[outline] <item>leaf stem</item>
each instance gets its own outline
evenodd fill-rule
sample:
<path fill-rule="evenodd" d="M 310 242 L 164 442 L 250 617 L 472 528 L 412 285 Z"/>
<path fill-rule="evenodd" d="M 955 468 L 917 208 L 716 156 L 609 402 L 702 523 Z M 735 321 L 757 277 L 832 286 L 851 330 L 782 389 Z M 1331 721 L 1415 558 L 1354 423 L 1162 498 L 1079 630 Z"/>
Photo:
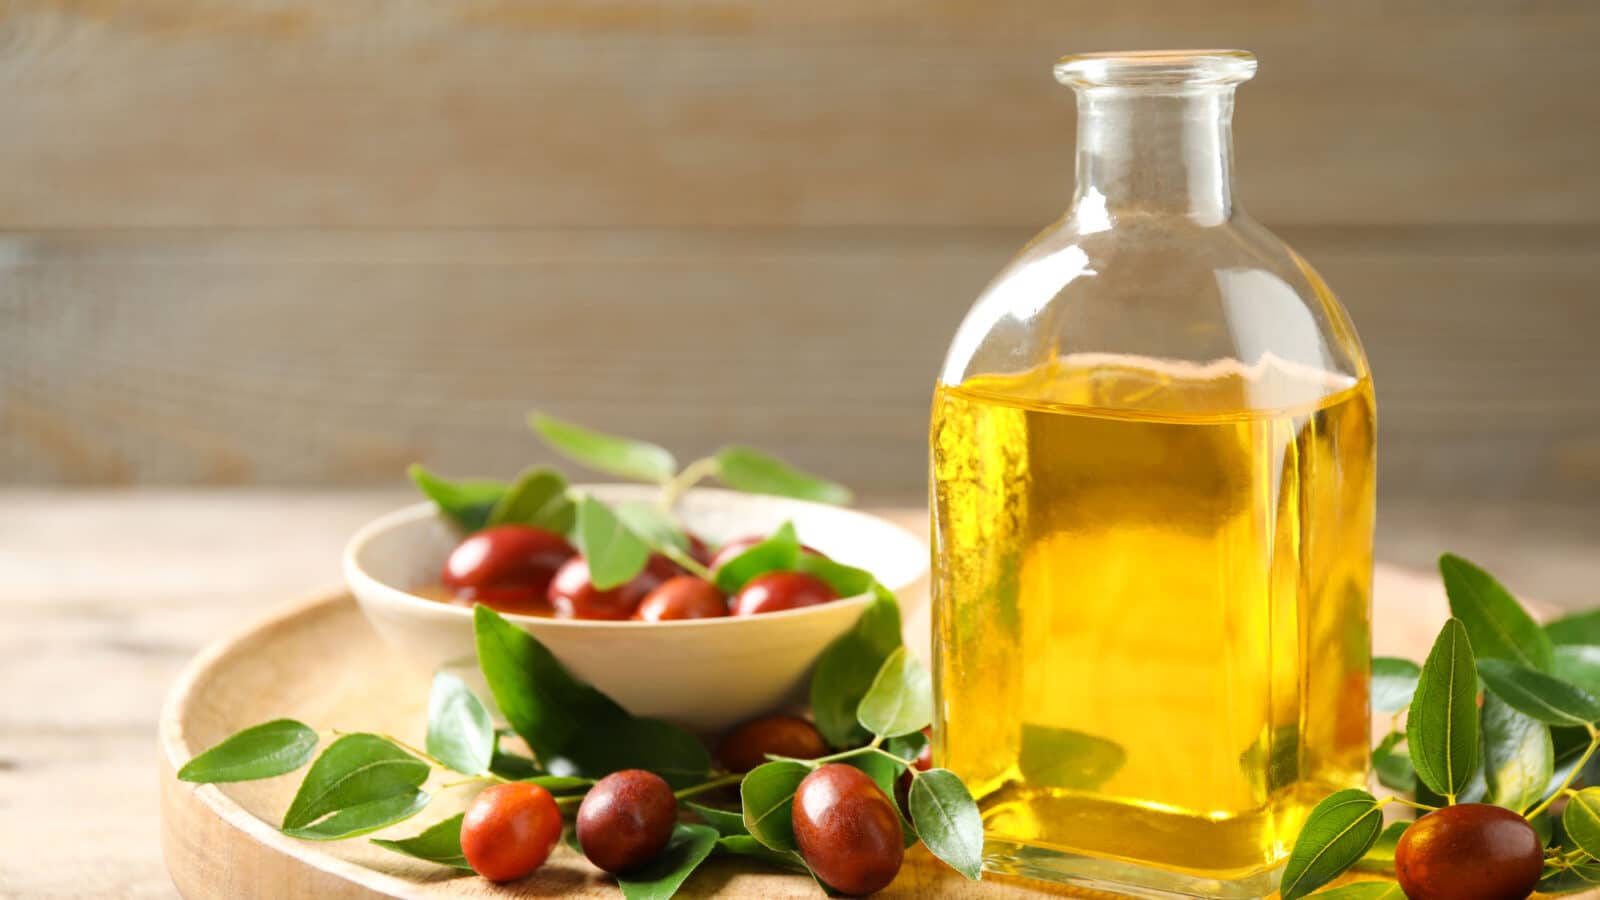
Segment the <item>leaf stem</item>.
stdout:
<path fill-rule="evenodd" d="M 715 457 L 706 457 L 691 462 L 677 474 L 663 484 L 658 504 L 662 511 L 670 512 L 684 493 L 700 481 L 717 473 L 719 467 Z"/>
<path fill-rule="evenodd" d="M 707 581 L 713 581 L 713 575 L 710 570 L 688 554 L 674 546 L 665 544 L 656 549 L 672 561 L 692 574 Z"/>
<path fill-rule="evenodd" d="M 681 800 L 722 787 L 740 783 L 743 777 L 742 773 L 730 773 L 673 793 L 675 798 Z"/>
<path fill-rule="evenodd" d="M 1591 737 L 1589 745 L 1560 786 L 1533 809 L 1526 813 L 1525 817 L 1531 820 L 1543 812 L 1559 797 L 1563 796 L 1593 756 L 1600 745 L 1600 732 L 1592 723 L 1585 725 Z"/>
<path fill-rule="evenodd" d="M 1396 796 L 1392 796 L 1379 801 L 1380 806 L 1392 802 L 1407 806 L 1415 809 L 1427 812 L 1437 812 L 1439 808 L 1401 797 Z"/>
<path fill-rule="evenodd" d="M 440 786 L 440 790 L 444 790 L 486 781 L 492 781 L 503 782 L 506 780 L 492 773 L 485 773 L 446 783 Z"/>

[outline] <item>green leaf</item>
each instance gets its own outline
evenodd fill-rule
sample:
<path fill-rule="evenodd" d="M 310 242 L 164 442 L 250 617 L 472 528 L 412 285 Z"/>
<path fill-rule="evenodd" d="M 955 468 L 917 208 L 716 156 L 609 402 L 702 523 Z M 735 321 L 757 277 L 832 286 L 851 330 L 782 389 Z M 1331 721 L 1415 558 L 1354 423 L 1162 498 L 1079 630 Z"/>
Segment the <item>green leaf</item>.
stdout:
<path fill-rule="evenodd" d="M 1357 870 L 1387 874 L 1394 873 L 1395 859 L 1399 839 L 1411 823 L 1404 821 L 1397 821 L 1386 826 L 1372 846 L 1355 865 Z"/>
<path fill-rule="evenodd" d="M 1478 764 L 1479 745 L 1477 707 L 1477 681 L 1474 666 L 1474 657 L 1466 629 L 1460 620 L 1452 618 L 1443 627 L 1423 667 L 1408 717 L 1407 740 L 1411 759 L 1420 780 L 1437 793 L 1449 796 L 1458 794 L 1469 783 Z"/>
<path fill-rule="evenodd" d="M 922 773 L 913 780 L 908 799 L 912 820 L 923 842 L 930 852 L 969 879 L 977 880 L 982 874 L 983 824 L 977 805 L 960 779 L 951 771 L 935 768 Z"/>
<path fill-rule="evenodd" d="M 871 573 L 861 569 L 845 565 L 826 557 L 800 551 L 797 557 L 793 569 L 816 577 L 830 585 L 841 598 L 860 596 L 871 591 L 875 580 Z"/>
<path fill-rule="evenodd" d="M 1600 609 L 1573 614 L 1549 623 L 1543 629 L 1555 645 L 1579 645 L 1600 646 Z"/>
<path fill-rule="evenodd" d="M 893 595 L 880 585 L 874 585 L 875 597 L 852 628 L 828 645 L 818 659 L 810 685 L 810 701 L 815 724 L 828 742 L 837 748 L 863 743 L 871 737 L 857 720 L 857 709 L 873 683 L 884 661 L 901 643 L 901 624 L 898 605 Z"/>
<path fill-rule="evenodd" d="M 510 780 L 519 780 L 533 777 L 540 774 L 540 770 L 530 757 L 504 751 L 497 746 L 491 759 L 490 772 Z"/>
<path fill-rule="evenodd" d="M 1505 659 L 1533 669 L 1549 671 L 1552 664 L 1552 646 L 1549 637 L 1520 606 L 1512 595 L 1484 570 L 1455 555 L 1445 554 L 1439 562 L 1452 613 L 1466 627 L 1476 659 Z"/>
<path fill-rule="evenodd" d="M 1600 864 L 1590 862 L 1555 871 L 1547 870 L 1547 874 L 1539 882 L 1536 889 L 1540 894 L 1560 894 L 1591 890 L 1600 884 Z"/>
<path fill-rule="evenodd" d="M 1544 673 L 1500 659 L 1482 660 L 1478 665 L 1478 671 L 1488 689 L 1513 708 L 1548 725 L 1579 726 L 1600 721 L 1600 702 L 1579 688 Z"/>
<path fill-rule="evenodd" d="M 626 583 L 643 570 L 651 553 L 650 546 L 621 521 L 608 506 L 589 496 L 583 496 L 577 503 L 577 521 L 574 537 L 578 550 L 587 561 L 593 586 L 599 590 L 607 590 Z"/>
<path fill-rule="evenodd" d="M 719 566 L 712 577 L 716 585 L 723 593 L 732 596 L 752 578 L 770 571 L 789 571 L 795 569 L 802 554 L 793 524 L 785 521 L 772 535 Z"/>
<path fill-rule="evenodd" d="M 660 776 L 677 790 L 702 782 L 711 768 L 711 757 L 705 746 L 694 735 L 675 725 L 656 719 L 630 717 L 604 719 L 586 723 L 582 740 L 568 749 L 567 755 L 583 774 L 597 777 L 627 769 L 644 769 Z"/>
<path fill-rule="evenodd" d="M 1408 754 L 1395 752 L 1397 746 L 1406 739 L 1403 732 L 1391 732 L 1374 748 L 1372 756 L 1373 765 L 1381 784 L 1393 790 L 1409 793 L 1416 790 L 1417 778 Z"/>
<path fill-rule="evenodd" d="M 487 709 L 461 679 L 441 670 L 434 677 L 429 701 L 426 746 L 427 753 L 457 772 L 469 775 L 478 775 L 487 771 L 493 759 L 496 742 L 494 727 Z"/>
<path fill-rule="evenodd" d="M 598 432 L 539 413 L 532 413 L 529 419 L 532 429 L 552 448 L 578 463 L 621 478 L 657 483 L 669 480 L 677 469 L 676 461 L 670 452 L 654 444 Z"/>
<path fill-rule="evenodd" d="M 501 481 L 482 479 L 452 481 L 432 474 L 419 463 L 411 466 L 408 471 L 413 481 L 422 493 L 434 502 L 440 513 L 464 532 L 469 533 L 480 530 L 488 524 L 491 513 L 508 490 L 508 486 Z"/>
<path fill-rule="evenodd" d="M 884 745 L 884 749 L 891 753 L 908 762 L 914 761 L 930 741 L 927 735 L 920 731 L 888 739 Z"/>
<path fill-rule="evenodd" d="M 481 604 L 474 608 L 474 625 L 479 664 L 502 714 L 547 769 L 557 774 L 573 774 L 569 753 L 582 739 L 587 724 L 627 716 L 625 711 L 602 693 L 571 676 L 549 651 L 523 629 L 510 623 L 493 610 Z"/>
<path fill-rule="evenodd" d="M 572 776 L 541 774 L 535 774 L 518 780 L 544 787 L 553 793 L 573 792 L 588 788 L 595 784 L 595 779 Z"/>
<path fill-rule="evenodd" d="M 1317 900 L 1406 900 L 1405 894 L 1397 883 L 1385 881 L 1367 881 L 1346 885 L 1316 894 Z"/>
<path fill-rule="evenodd" d="M 744 824 L 749 834 L 771 849 L 779 851 L 794 851 L 796 846 L 791 813 L 795 792 L 802 780 L 812 771 L 810 767 L 796 762 L 779 761 L 766 763 L 752 770 L 745 777 L 740 786 Z"/>
<path fill-rule="evenodd" d="M 468 871 L 473 871 L 467 862 L 461 847 L 460 833 L 464 814 L 459 814 L 434 825 L 414 837 L 390 840 L 386 839 L 372 839 L 372 843 L 390 850 L 419 859 Z"/>
<path fill-rule="evenodd" d="M 625 900 L 669 900 L 694 871 L 711 853 L 718 841 L 718 831 L 707 826 L 691 824 L 677 824 L 667 844 L 655 859 L 639 869 L 617 876 L 617 880 Z"/>
<path fill-rule="evenodd" d="M 1073 730 L 1023 723 L 1018 766 L 1028 783 L 1058 789 L 1094 790 L 1100 787 L 1125 765 L 1128 756 L 1121 745 L 1100 737 Z"/>
<path fill-rule="evenodd" d="M 194 757 L 177 772 L 177 779 L 194 783 L 223 783 L 263 779 L 292 772 L 310 760 L 318 741 L 316 732 L 300 722 L 289 719 L 279 719 L 241 730 Z"/>
<path fill-rule="evenodd" d="M 725 835 L 717 841 L 717 849 L 724 854 L 758 860 L 770 866 L 785 868 L 798 873 L 808 873 L 809 869 L 795 851 L 783 852 L 770 849 L 748 834 Z"/>
<path fill-rule="evenodd" d="M 1371 702 L 1373 711 L 1379 713 L 1392 713 L 1400 711 L 1410 704 L 1417 685 L 1421 670 L 1419 666 L 1410 660 L 1388 657 L 1375 657 L 1372 661 L 1372 679 Z"/>
<path fill-rule="evenodd" d="M 567 493 L 567 480 L 559 473 L 549 468 L 535 467 L 524 471 L 490 511 L 488 525 L 516 524 L 537 527 L 563 535 L 571 533 L 575 519 L 575 506 Z"/>
<path fill-rule="evenodd" d="M 1592 695 L 1600 695 L 1600 646 L 1578 645 L 1557 645 L 1554 650 L 1554 664 L 1552 672 L 1556 677 L 1577 687 Z"/>
<path fill-rule="evenodd" d="M 358 812 L 361 823 L 373 822 L 378 812 L 396 814 L 418 798 L 418 789 L 429 776 L 430 766 L 378 735 L 361 733 L 342 736 L 328 747 L 311 767 L 284 816 L 282 827 L 286 833 L 306 832 L 319 819 L 345 811 Z"/>
<path fill-rule="evenodd" d="M 1280 889 L 1282 900 L 1298 900 L 1341 875 L 1361 859 L 1377 840 L 1382 829 L 1382 814 L 1376 800 L 1364 790 L 1347 789 L 1331 794 L 1315 807 L 1302 828 L 1285 868 Z M 1428 683 L 1426 670 L 1423 684 Z"/>
<path fill-rule="evenodd" d="M 669 548 L 684 552 L 688 551 L 690 546 L 686 535 L 671 515 L 663 511 L 655 504 L 645 501 L 627 501 L 616 505 L 614 512 L 626 527 L 652 547 L 661 550 Z"/>
<path fill-rule="evenodd" d="M 794 468 L 776 458 L 747 447 L 731 446 L 722 449 L 715 456 L 718 478 L 726 485 L 740 491 L 789 497 L 833 504 L 849 503 L 852 494 L 845 486 Z"/>
<path fill-rule="evenodd" d="M 1593 857 L 1600 856 L 1600 787 L 1589 787 L 1580 791 L 1569 800 L 1562 818 L 1562 823 L 1568 838 L 1578 848 Z"/>
<path fill-rule="evenodd" d="M 422 810 L 431 799 L 427 793 L 410 787 L 404 792 L 343 808 L 307 826 L 282 829 L 285 834 L 306 840 L 340 840 L 371 833 L 409 818 Z"/>
<path fill-rule="evenodd" d="M 902 646 L 894 649 L 881 666 L 869 689 L 859 704 L 857 716 L 861 725 L 873 734 L 887 738 L 918 732 L 933 721 L 933 694 L 931 674 Z"/>
<path fill-rule="evenodd" d="M 1543 796 L 1554 770 L 1554 754 L 1550 730 L 1548 726 L 1512 708 L 1491 692 L 1485 696 L 1481 713 L 1483 735 L 1485 772 L 1489 801 L 1520 814 L 1536 804 Z"/>
<path fill-rule="evenodd" d="M 718 809 L 689 801 L 683 803 L 707 824 L 714 828 L 723 836 L 749 835 L 741 813 Z"/>

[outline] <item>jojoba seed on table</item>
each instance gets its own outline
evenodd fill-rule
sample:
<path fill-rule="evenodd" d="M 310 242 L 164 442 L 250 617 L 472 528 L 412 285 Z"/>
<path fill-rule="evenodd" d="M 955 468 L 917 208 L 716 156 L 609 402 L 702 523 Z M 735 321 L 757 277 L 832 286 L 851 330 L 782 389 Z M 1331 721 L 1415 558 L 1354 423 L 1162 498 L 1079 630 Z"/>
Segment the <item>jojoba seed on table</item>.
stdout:
<path fill-rule="evenodd" d="M 493 881 L 512 881 L 529 875 L 545 862 L 560 836 L 562 829 L 562 818 L 555 800 L 545 788 L 524 781 L 490 786 L 476 797 L 464 815 L 460 833 L 462 850 L 468 864 L 481 875 Z"/>
<path fill-rule="evenodd" d="M 1397 879 L 1409 900 L 1520 900 L 1531 894 L 1544 871 L 1542 842 L 1525 818 L 1505 808 L 1484 804 L 1460 804 L 1431 812 L 1418 819 L 1401 834 L 1394 857 Z"/>
<path fill-rule="evenodd" d="M 550 583 L 547 595 L 548 602 L 558 618 L 617 620 L 630 618 L 645 597 L 670 575 L 660 575 L 649 567 L 624 584 L 602 591 L 594 586 L 587 561 L 579 557 L 570 560 L 558 570 Z"/>
<path fill-rule="evenodd" d="M 732 607 L 733 615 L 746 616 L 818 605 L 838 599 L 838 594 L 829 584 L 807 573 L 775 571 L 760 575 L 750 580 L 735 596 Z"/>
<path fill-rule="evenodd" d="M 633 618 L 645 621 L 660 621 L 720 617 L 729 615 L 728 600 L 712 583 L 693 575 L 679 575 L 666 580 L 649 593 L 634 613 Z"/>
<path fill-rule="evenodd" d="M 759 718 L 743 723 L 725 736 L 717 747 L 716 756 L 721 765 L 731 772 L 745 772 L 767 762 L 767 754 L 799 759 L 813 759 L 827 754 L 827 745 L 818 729 L 810 722 L 800 717 L 777 715 Z"/>
<path fill-rule="evenodd" d="M 614 874 L 633 870 L 652 860 L 668 843 L 677 820 L 678 810 L 672 787 L 658 775 L 642 770 L 624 770 L 606 776 L 592 787 L 581 803 L 576 818 L 576 834 L 585 856 L 597 867 Z"/>
<path fill-rule="evenodd" d="M 792 819 L 800 854 L 824 883 L 843 893 L 858 895 L 873 893 L 891 883 L 902 865 L 904 853 L 901 819 L 889 800 L 867 774 L 849 765 L 834 763 L 821 766 L 799 783 L 793 802 Z"/>
<path fill-rule="evenodd" d="M 502 612 L 529 612 L 543 608 L 549 584 L 558 570 L 576 555 L 576 550 L 560 535 L 537 527 L 518 525 L 501 525 L 477 532 L 464 539 L 449 555 L 441 573 L 441 583 L 460 601 L 480 602 Z"/>

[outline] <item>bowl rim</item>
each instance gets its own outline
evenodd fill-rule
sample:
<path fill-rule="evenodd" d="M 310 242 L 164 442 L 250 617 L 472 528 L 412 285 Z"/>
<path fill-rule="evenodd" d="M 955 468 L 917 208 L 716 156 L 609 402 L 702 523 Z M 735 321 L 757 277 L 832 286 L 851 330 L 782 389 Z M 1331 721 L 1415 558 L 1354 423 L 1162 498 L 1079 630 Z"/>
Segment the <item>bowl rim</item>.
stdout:
<path fill-rule="evenodd" d="M 342 566 L 347 583 L 359 602 L 364 603 L 364 595 L 377 595 L 391 603 L 413 611 L 471 619 L 477 606 L 459 606 L 432 600 L 379 579 L 364 568 L 357 559 L 369 543 L 393 530 L 440 516 L 434 502 L 425 499 L 381 515 L 360 527 L 347 542 L 342 553 Z M 554 617 L 498 612 L 503 618 L 519 625 L 545 630 L 633 632 L 640 630 L 751 627 L 753 623 L 774 622 L 865 606 L 874 595 L 868 592 L 817 605 L 750 616 L 736 616 L 660 621 L 562 619 Z M 909 530 L 884 517 L 848 507 L 830 505 L 801 499 L 756 494 L 711 487 L 694 487 L 683 496 L 716 495 L 763 498 L 774 501 L 811 507 L 831 513 L 863 517 L 900 533 L 926 549 L 926 542 Z M 617 482 L 577 484 L 572 486 L 581 490 L 639 489 L 643 491 L 653 490 L 651 485 Z M 929 566 L 924 553 L 916 575 L 902 585 L 882 585 L 893 594 L 926 578 Z"/>

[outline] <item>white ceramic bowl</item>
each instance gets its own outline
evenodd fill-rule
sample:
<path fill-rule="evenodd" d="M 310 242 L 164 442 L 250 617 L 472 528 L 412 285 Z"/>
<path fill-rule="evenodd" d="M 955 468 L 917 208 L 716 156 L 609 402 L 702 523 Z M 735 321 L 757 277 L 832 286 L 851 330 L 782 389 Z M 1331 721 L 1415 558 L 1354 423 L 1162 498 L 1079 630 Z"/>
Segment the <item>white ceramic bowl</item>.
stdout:
<path fill-rule="evenodd" d="M 541 641 L 571 672 L 605 692 L 634 714 L 667 719 L 701 732 L 714 732 L 785 705 L 800 696 L 812 664 L 825 645 L 851 627 L 870 598 L 864 595 L 807 608 L 753 616 L 651 623 L 573 620 L 507 615 Z M 416 596 L 411 591 L 436 582 L 444 560 L 460 538 L 428 502 L 385 515 L 359 530 L 345 548 L 345 579 L 368 619 L 386 640 L 421 666 L 476 673 L 472 611 Z M 686 527 L 714 544 L 745 535 L 767 533 L 792 520 L 802 541 L 840 562 L 868 570 L 899 596 L 923 589 L 929 554 L 924 542 L 888 520 L 852 510 L 796 500 L 713 489 L 693 489 L 682 498 L 677 510 Z M 644 485 L 591 485 L 582 487 L 606 502 L 653 498 L 657 489 Z"/>

